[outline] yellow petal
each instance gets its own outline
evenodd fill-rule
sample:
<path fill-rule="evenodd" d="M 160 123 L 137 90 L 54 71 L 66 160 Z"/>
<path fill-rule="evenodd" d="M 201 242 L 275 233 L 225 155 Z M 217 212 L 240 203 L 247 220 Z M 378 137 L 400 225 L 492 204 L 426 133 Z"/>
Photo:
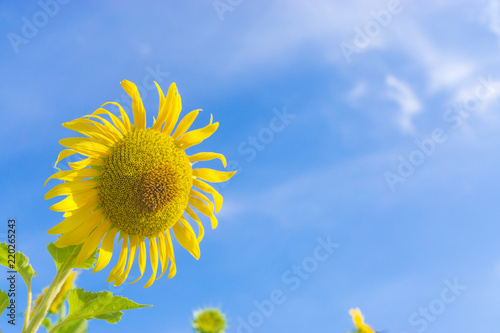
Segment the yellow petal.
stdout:
<path fill-rule="evenodd" d="M 194 197 L 190 197 L 188 201 L 188 203 L 192 205 L 203 214 L 210 218 L 212 227 L 214 230 L 217 226 L 218 222 L 215 216 L 208 206 L 201 200 Z"/>
<path fill-rule="evenodd" d="M 162 127 L 166 120 L 168 115 L 172 112 L 172 108 L 174 107 L 175 97 L 177 94 L 177 88 L 175 84 L 176 83 L 172 83 L 169 88 L 165 99 L 159 108 L 158 116 L 155 123 L 153 124 L 152 129 L 159 131 L 161 131 Z M 161 88 L 158 93 L 160 93 Z M 160 94 L 163 95 L 163 92 Z"/>
<path fill-rule="evenodd" d="M 226 167 L 226 160 L 224 156 L 224 155 L 218 153 L 208 152 L 201 152 L 203 153 L 198 153 L 188 157 L 189 161 L 192 162 L 202 161 L 206 161 L 219 158 L 223 164 L 224 167 Z"/>
<path fill-rule="evenodd" d="M 62 125 L 67 128 L 82 134 L 92 139 L 96 142 L 105 145 L 113 145 L 116 143 L 116 139 L 107 135 L 104 135 L 100 129 L 94 125 L 88 123 L 89 119 L 77 119 L 70 122 L 64 123 Z"/>
<path fill-rule="evenodd" d="M 102 221 L 105 217 L 100 210 L 94 212 L 89 216 L 87 221 L 75 229 L 71 231 L 60 236 L 54 244 L 60 248 L 73 245 L 77 245 L 81 244 L 86 241 L 89 235 Z"/>
<path fill-rule="evenodd" d="M 353 322 L 358 329 L 364 325 L 364 319 L 362 314 L 359 308 L 354 308 L 356 309 L 351 309 L 349 312 L 352 317 Z"/>
<path fill-rule="evenodd" d="M 139 266 L 141 274 L 140 275 L 137 279 L 131 282 L 132 283 L 130 284 L 135 283 L 141 279 L 145 271 L 147 255 L 146 254 L 146 248 L 144 239 L 141 239 L 139 243 Z"/>
<path fill-rule="evenodd" d="M 190 206 L 186 206 L 185 210 L 188 215 L 194 220 L 197 222 L 199 231 L 198 234 L 197 239 L 199 244 L 201 242 L 204 236 L 204 228 L 201 222 L 201 221 L 197 215 L 191 208 Z"/>
<path fill-rule="evenodd" d="M 106 219 L 91 233 L 85 242 L 84 242 L 76 260 L 77 264 L 79 265 L 87 260 L 97 248 L 106 233 L 109 229 L 111 225 L 111 221 L 108 219 Z"/>
<path fill-rule="evenodd" d="M 52 235 L 56 234 L 67 233 L 75 229 L 87 221 L 89 216 L 97 206 L 97 205 L 90 203 L 82 207 L 66 218 L 61 222 L 52 228 L 48 230 L 48 234 L 52 234 Z"/>
<path fill-rule="evenodd" d="M 163 122 L 165 123 L 162 132 L 170 136 L 174 127 L 178 120 L 182 107 L 181 98 L 175 83 L 172 83 L 169 88 L 166 98 L 164 108 L 163 108 L 158 120 L 162 117 L 160 124 L 160 129 Z"/>
<path fill-rule="evenodd" d="M 199 242 L 198 244 L 197 238 L 192 228 L 186 220 L 181 218 L 181 221 L 174 224 L 173 228 L 174 234 L 178 242 L 192 255 L 197 259 L 199 259 L 200 255 Z M 182 225 L 181 223 L 182 220 Z"/>
<path fill-rule="evenodd" d="M 167 254 L 171 263 L 170 266 L 168 278 L 169 279 L 175 276 L 176 272 L 176 268 L 175 257 L 174 253 L 173 246 L 169 230 L 166 230 L 165 235 L 166 236 Z"/>
<path fill-rule="evenodd" d="M 162 108 L 163 108 L 165 101 L 165 97 L 161 88 L 155 80 L 154 83 L 156 86 L 158 91 L 159 97 L 159 113 Z"/>
<path fill-rule="evenodd" d="M 87 132 L 97 132 L 97 127 L 87 121 L 87 119 L 83 118 L 78 118 L 68 122 L 62 123 L 62 126 L 69 129 L 80 133 L 83 134 Z"/>
<path fill-rule="evenodd" d="M 168 265 L 168 261 L 167 246 L 165 241 L 165 237 L 164 232 L 161 232 L 157 235 L 159 247 L 159 252 L 160 262 L 162 267 L 162 271 L 160 275 L 155 279 L 157 280 L 163 276 L 163 275 L 166 271 Z"/>
<path fill-rule="evenodd" d="M 191 189 L 189 195 L 195 197 L 196 197 L 204 201 L 209 207 L 210 209 L 210 206 L 212 211 L 213 209 L 213 204 L 209 199 L 209 198 L 202 193 L 198 191 L 194 190 L 196 189 Z"/>
<path fill-rule="evenodd" d="M 121 114 L 121 120 L 123 123 L 127 131 L 122 134 L 126 134 L 132 131 L 133 127 L 126 112 L 124 110 L 121 105 L 115 102 L 106 102 L 108 103 L 104 103 L 101 107 L 102 107 L 105 105 L 110 104 L 118 106 L 119 109 Z"/>
<path fill-rule="evenodd" d="M 132 99 L 132 108 L 134 120 L 134 124 L 135 128 L 144 130 L 146 127 L 146 116 L 145 111 L 137 86 L 133 83 L 127 80 L 122 80 L 121 84 L 123 88 Z"/>
<path fill-rule="evenodd" d="M 113 269 L 111 270 L 107 280 L 107 282 L 112 282 L 116 281 L 116 277 L 123 272 L 127 260 L 128 248 L 128 235 L 124 234 L 123 233 L 122 245 L 119 258 L 117 263 Z"/>
<path fill-rule="evenodd" d="M 213 187 L 206 183 L 198 179 L 193 179 L 193 186 L 194 186 L 205 192 L 212 194 L 215 204 L 215 210 L 217 213 L 221 209 L 223 202 L 223 198 Z"/>
<path fill-rule="evenodd" d="M 44 184 L 44 187 L 50 179 L 57 179 L 67 181 L 83 180 L 84 179 L 94 177 L 99 175 L 101 173 L 97 170 L 93 169 L 84 169 L 80 170 L 75 170 L 61 171 L 54 174 L 48 178 Z"/>
<path fill-rule="evenodd" d="M 121 120 L 112 113 L 108 111 L 103 108 L 100 108 L 95 111 L 94 111 L 93 115 L 102 114 L 107 114 L 110 118 L 115 127 L 123 134 L 127 134 L 128 132 L 125 126 Z"/>
<path fill-rule="evenodd" d="M 102 165 L 104 162 L 104 160 L 100 158 L 87 158 L 80 161 L 73 162 L 69 162 L 68 164 L 72 170 L 80 170 L 87 167 L 92 166 Z"/>
<path fill-rule="evenodd" d="M 114 240 L 118 230 L 116 227 L 108 231 L 103 241 L 99 250 L 99 254 L 98 259 L 92 273 L 98 272 L 107 266 L 112 257 L 113 252 Z"/>
<path fill-rule="evenodd" d="M 54 167 L 57 167 L 57 164 L 63 159 L 69 156 L 76 154 L 77 152 L 71 149 L 65 149 L 60 152 L 56 161 Z"/>
<path fill-rule="evenodd" d="M 153 272 L 150 278 L 144 287 L 145 288 L 147 288 L 151 286 L 155 280 L 158 266 L 158 250 L 157 246 L 156 237 L 155 238 L 154 236 L 150 238 L 150 245 L 149 249 L 150 255 L 150 260 Z"/>
<path fill-rule="evenodd" d="M 54 211 L 63 212 L 73 211 L 78 209 L 88 204 L 94 204 L 96 208 L 98 204 L 98 190 L 87 190 L 89 191 L 75 193 L 74 195 L 70 195 L 66 198 L 59 202 L 53 205 L 49 209 Z"/>
<path fill-rule="evenodd" d="M 94 126 L 100 133 L 102 135 L 109 139 L 111 142 L 115 142 L 121 139 L 123 136 L 114 126 L 105 119 L 97 115 L 93 114 L 94 115 L 87 115 L 80 119 L 83 121 Z M 101 121 L 100 122 L 89 118 L 94 118 Z"/>
<path fill-rule="evenodd" d="M 74 138 L 66 138 L 59 141 L 62 146 L 70 148 L 79 153 L 88 156 L 93 157 L 106 156 L 111 153 L 111 149 L 106 146 L 96 142 L 92 139 L 80 137 Z"/>
<path fill-rule="evenodd" d="M 217 183 L 218 182 L 223 182 L 229 180 L 236 172 L 237 171 L 228 172 L 224 171 L 220 171 L 206 168 L 201 168 L 197 169 L 193 169 L 193 176 L 209 182 Z"/>
<path fill-rule="evenodd" d="M 213 212 L 214 208 L 213 203 L 203 194 L 195 190 L 191 189 L 190 194 L 192 196 L 200 199 L 204 201 L 207 205 L 210 211 Z"/>
<path fill-rule="evenodd" d="M 63 183 L 57 185 L 46 193 L 44 197 L 46 200 L 51 199 L 57 196 L 68 195 L 74 194 L 76 192 L 82 191 L 86 191 L 97 187 L 99 183 L 98 181 L 93 181 L 88 180 L 84 181 L 75 181 Z"/>
<path fill-rule="evenodd" d="M 84 116 L 90 122 L 91 122 L 101 129 L 102 133 L 116 140 L 119 140 L 123 138 L 123 134 L 113 125 L 110 122 L 103 118 L 95 114 L 90 115 Z M 89 118 L 94 118 L 100 120 L 104 125 L 101 124 Z"/>
<path fill-rule="evenodd" d="M 177 127 L 172 136 L 172 138 L 176 140 L 180 137 L 187 131 L 194 121 L 198 115 L 200 110 L 194 110 L 187 114 L 179 123 Z"/>
<path fill-rule="evenodd" d="M 181 138 L 176 141 L 184 150 L 192 146 L 196 145 L 200 143 L 209 137 L 217 130 L 219 124 L 218 122 L 206 126 L 200 129 L 195 130 L 185 133 Z"/>
<path fill-rule="evenodd" d="M 136 252 L 138 245 L 139 240 L 139 236 L 136 235 L 132 236 L 130 251 L 130 254 L 128 260 L 127 266 L 124 272 L 119 276 L 118 276 L 116 281 L 113 286 L 118 286 L 122 284 L 126 279 L 127 278 L 133 263 L 135 259 Z"/>

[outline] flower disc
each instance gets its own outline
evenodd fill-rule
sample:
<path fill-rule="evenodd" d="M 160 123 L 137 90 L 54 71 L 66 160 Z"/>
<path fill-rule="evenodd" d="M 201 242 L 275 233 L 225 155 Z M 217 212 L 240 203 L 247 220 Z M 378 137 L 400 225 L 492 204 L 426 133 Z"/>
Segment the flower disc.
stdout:
<path fill-rule="evenodd" d="M 192 183 L 192 171 L 189 160 L 183 150 L 179 148 L 171 137 L 150 129 L 136 130 L 126 136 L 115 146 L 113 151 L 106 159 L 101 168 L 99 179 L 100 190 L 99 197 L 99 204 L 116 227 L 130 235 L 136 235 L 149 237 L 167 229 L 177 222 L 187 204 Z"/>

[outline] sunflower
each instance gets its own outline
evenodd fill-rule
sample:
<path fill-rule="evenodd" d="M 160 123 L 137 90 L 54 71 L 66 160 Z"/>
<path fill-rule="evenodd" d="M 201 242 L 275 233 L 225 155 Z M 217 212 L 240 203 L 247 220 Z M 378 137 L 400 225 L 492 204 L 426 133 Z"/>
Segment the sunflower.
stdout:
<path fill-rule="evenodd" d="M 204 228 L 196 211 L 210 218 L 212 228 L 216 228 L 217 220 L 214 213 L 221 209 L 223 198 L 209 183 L 228 181 L 236 173 L 203 168 L 192 168 L 196 162 L 218 159 L 226 166 L 225 156 L 211 152 L 203 152 L 188 156 L 184 150 L 200 143 L 212 135 L 218 128 L 219 123 L 212 123 L 213 116 L 208 125 L 199 129 L 188 131 L 201 110 L 194 110 L 178 121 L 181 110 L 181 100 L 175 83 L 171 84 L 166 96 L 155 81 L 159 96 L 159 107 L 158 116 L 151 128 L 146 128 L 146 114 L 138 89 L 132 82 L 125 80 L 120 83 L 132 100 L 133 124 L 122 107 L 117 102 L 108 102 L 91 114 L 62 125 L 85 136 L 62 139 L 59 144 L 70 149 L 61 150 L 55 166 L 63 159 L 78 153 L 86 158 L 69 163 L 70 170 L 57 172 L 46 180 L 58 179 L 66 182 L 57 185 L 45 194 L 45 200 L 64 195 L 68 197 L 50 207 L 53 211 L 64 212 L 64 220 L 47 232 L 51 234 L 62 234 L 55 243 L 58 248 L 82 244 L 77 260 L 77 264 L 84 262 L 99 248 L 99 255 L 93 271 L 99 271 L 109 264 L 114 250 L 116 236 L 122 242 L 117 263 L 111 271 L 107 280 L 117 286 L 127 279 L 136 256 L 141 275 L 133 283 L 141 279 L 145 271 L 148 254 L 153 273 L 144 287 L 150 287 L 153 282 L 164 274 L 169 266 L 168 279 L 177 274 L 172 241 L 171 230 L 179 243 L 198 260 L 200 253 L 199 244 L 204 234 Z M 121 119 L 102 107 L 109 104 L 116 105 L 120 109 Z M 193 229 L 190 220 L 198 224 L 198 236 Z M 161 274 L 157 276 L 159 262 L 161 266 Z M 203 192 L 211 194 L 212 201 Z M 108 116 L 110 121 L 101 116 Z"/>
<path fill-rule="evenodd" d="M 193 315 L 194 317 L 192 321 L 193 327 L 196 332 L 201 333 L 224 333 L 226 326 L 226 321 L 225 316 L 219 309 L 213 308 L 206 308 L 195 311 Z"/>
<path fill-rule="evenodd" d="M 358 308 L 354 308 L 356 309 L 351 309 L 349 312 L 352 318 L 354 324 L 357 330 L 354 332 L 365 333 L 375 333 L 375 332 L 369 325 L 365 324 L 363 315 L 362 314 L 360 309 Z"/>

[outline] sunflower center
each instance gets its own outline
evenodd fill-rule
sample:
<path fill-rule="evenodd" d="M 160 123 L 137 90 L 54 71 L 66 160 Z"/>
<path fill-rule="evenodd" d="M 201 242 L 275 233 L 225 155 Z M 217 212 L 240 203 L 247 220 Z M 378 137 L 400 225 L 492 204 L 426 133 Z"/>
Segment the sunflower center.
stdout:
<path fill-rule="evenodd" d="M 99 204 L 115 227 L 128 234 L 149 237 L 167 229 L 175 224 L 182 214 L 187 204 L 192 183 L 192 170 L 188 158 L 182 149 L 178 147 L 171 137 L 151 129 L 141 130 L 135 130 L 121 140 L 115 147 L 102 166 L 99 178 Z"/>
<path fill-rule="evenodd" d="M 180 182 L 176 179 L 177 175 L 169 169 L 156 169 L 144 175 L 140 191 L 142 207 L 146 210 L 151 211 L 161 210 L 178 194 L 179 188 L 175 185 Z"/>

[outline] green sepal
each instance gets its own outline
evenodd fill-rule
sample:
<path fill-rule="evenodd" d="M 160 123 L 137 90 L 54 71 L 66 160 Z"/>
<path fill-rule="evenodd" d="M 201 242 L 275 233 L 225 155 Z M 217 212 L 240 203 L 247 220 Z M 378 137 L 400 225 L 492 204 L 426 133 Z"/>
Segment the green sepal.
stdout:
<path fill-rule="evenodd" d="M 49 243 L 47 248 L 55 263 L 58 271 L 65 269 L 71 268 L 88 269 L 92 268 L 96 260 L 96 255 L 97 250 L 85 261 L 79 265 L 76 264 L 76 259 L 81 249 L 82 245 L 75 245 L 62 248 L 59 248 L 52 243 Z"/>

